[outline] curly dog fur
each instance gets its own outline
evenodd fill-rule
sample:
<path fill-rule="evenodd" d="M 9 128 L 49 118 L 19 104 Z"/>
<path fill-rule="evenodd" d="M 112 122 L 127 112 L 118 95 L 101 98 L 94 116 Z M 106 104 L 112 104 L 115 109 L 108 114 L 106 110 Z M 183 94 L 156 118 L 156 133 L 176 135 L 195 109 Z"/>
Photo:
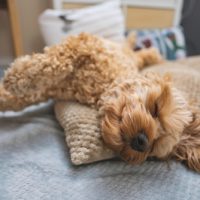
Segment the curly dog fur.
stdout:
<path fill-rule="evenodd" d="M 101 119 L 101 124 L 102 136 L 105 142 L 110 148 L 114 150 L 125 160 L 133 164 L 142 162 L 149 156 L 154 156 L 165 160 L 170 154 L 181 160 L 186 161 L 189 167 L 194 169 L 200 172 L 200 156 L 199 149 L 200 121 L 196 114 L 198 112 L 189 105 L 188 101 L 181 92 L 174 88 L 168 77 L 162 77 L 152 73 L 144 75 L 138 74 L 138 70 L 147 65 L 158 63 L 162 60 L 160 56 L 155 49 L 150 49 L 134 52 L 125 45 L 121 45 L 98 37 L 83 33 L 77 36 L 72 36 L 62 43 L 45 49 L 43 54 L 34 54 L 30 56 L 25 56 L 17 59 L 6 73 L 0 88 L 0 110 L 4 111 L 9 110 L 20 110 L 29 105 L 45 101 L 51 98 L 57 100 L 75 100 L 88 105 L 96 107 L 99 111 Z"/>

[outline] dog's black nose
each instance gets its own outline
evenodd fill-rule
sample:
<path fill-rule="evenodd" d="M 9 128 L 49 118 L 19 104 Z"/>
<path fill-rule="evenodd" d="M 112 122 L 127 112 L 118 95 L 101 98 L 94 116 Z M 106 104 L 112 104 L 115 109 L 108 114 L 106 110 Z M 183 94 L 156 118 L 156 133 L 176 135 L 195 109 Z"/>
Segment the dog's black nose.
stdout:
<path fill-rule="evenodd" d="M 133 149 L 140 152 L 145 152 L 143 151 L 147 150 L 148 146 L 148 139 L 145 133 L 139 133 L 136 137 L 132 139 L 131 144 L 130 144 L 132 149 Z"/>

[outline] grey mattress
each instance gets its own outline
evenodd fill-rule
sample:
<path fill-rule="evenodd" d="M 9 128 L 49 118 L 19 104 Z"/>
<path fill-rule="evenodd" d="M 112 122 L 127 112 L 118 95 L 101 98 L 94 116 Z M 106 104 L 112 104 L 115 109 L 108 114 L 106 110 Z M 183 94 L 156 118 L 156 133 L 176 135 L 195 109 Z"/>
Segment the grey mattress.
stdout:
<path fill-rule="evenodd" d="M 20 199 L 27 200 L 44 200 L 66 200 L 119 200 L 123 199 L 138 200 L 200 200 L 200 175 L 188 170 L 181 163 L 170 162 L 168 166 L 165 162 L 153 161 L 147 161 L 141 166 L 130 166 L 118 159 L 80 166 L 73 166 L 70 162 L 68 151 L 65 141 L 64 133 L 54 117 L 52 104 L 48 103 L 28 108 L 25 112 L 19 113 L 0 113 L 0 196 L 0 200 L 16 200 Z"/>

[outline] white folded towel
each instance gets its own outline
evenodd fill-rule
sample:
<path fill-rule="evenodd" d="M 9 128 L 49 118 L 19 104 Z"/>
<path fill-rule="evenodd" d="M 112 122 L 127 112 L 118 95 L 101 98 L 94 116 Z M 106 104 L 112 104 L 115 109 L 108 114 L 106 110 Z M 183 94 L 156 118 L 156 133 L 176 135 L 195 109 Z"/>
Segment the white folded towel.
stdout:
<path fill-rule="evenodd" d="M 58 43 L 69 35 L 75 35 L 81 32 L 86 32 L 101 36 L 115 41 L 123 41 L 124 39 L 125 25 L 124 18 L 121 7 L 121 0 L 113 0 L 109 1 L 103 3 L 88 7 L 79 9 L 63 10 L 52 10 L 48 9 L 41 14 L 39 18 L 39 23 L 41 28 L 42 34 L 47 45 L 50 45 Z"/>

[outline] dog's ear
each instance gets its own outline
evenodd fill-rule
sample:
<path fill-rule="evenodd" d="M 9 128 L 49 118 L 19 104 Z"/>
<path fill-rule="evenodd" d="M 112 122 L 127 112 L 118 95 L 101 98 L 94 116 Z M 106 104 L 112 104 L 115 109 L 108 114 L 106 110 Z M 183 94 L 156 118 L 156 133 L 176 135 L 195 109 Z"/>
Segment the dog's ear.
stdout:
<path fill-rule="evenodd" d="M 161 85 L 161 91 L 159 92 L 160 91 L 156 88 L 152 88 L 150 93 L 148 94 L 146 102 L 146 106 L 149 110 L 152 116 L 155 117 L 162 117 L 163 115 L 165 116 L 170 112 L 173 99 L 172 96 L 170 85 L 168 82 L 163 82 Z"/>
<path fill-rule="evenodd" d="M 161 111 L 161 109 L 165 109 L 165 113 L 167 109 L 168 110 L 169 109 L 163 106 L 168 106 L 168 107 L 172 104 L 172 100 L 171 81 L 172 78 L 170 74 L 169 73 L 165 73 L 162 79 L 163 79 L 161 86 L 161 93 L 157 100 L 157 102 Z"/>
<path fill-rule="evenodd" d="M 103 99 L 103 106 L 101 107 L 102 119 L 101 125 L 102 135 L 104 142 L 111 148 L 116 151 L 120 151 L 123 143 L 121 136 L 120 129 L 120 123 L 122 115 L 122 110 L 125 104 L 125 99 L 122 92 L 114 89 L 113 91 L 106 95 L 105 99 Z"/>
<path fill-rule="evenodd" d="M 191 123 L 185 129 L 181 137 L 180 141 L 176 147 L 173 152 L 173 156 L 177 159 L 184 162 L 190 168 L 200 173 L 200 112 L 195 112 L 194 110 L 193 115 L 193 119 Z"/>
<path fill-rule="evenodd" d="M 163 113 L 165 113 L 166 115 L 166 113 L 169 109 L 170 105 L 171 107 L 172 101 L 172 96 L 170 87 L 168 83 L 164 84 L 163 83 L 160 96 L 157 98 L 156 102 L 158 106 L 158 111 L 159 109 L 160 114 Z"/>

